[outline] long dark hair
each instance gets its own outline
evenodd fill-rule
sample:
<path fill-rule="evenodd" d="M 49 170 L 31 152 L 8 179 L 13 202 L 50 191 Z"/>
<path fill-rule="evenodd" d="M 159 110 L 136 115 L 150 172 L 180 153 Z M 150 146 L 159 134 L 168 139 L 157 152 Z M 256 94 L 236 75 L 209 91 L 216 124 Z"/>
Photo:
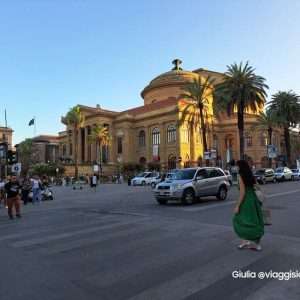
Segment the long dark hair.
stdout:
<path fill-rule="evenodd" d="M 253 187 L 256 183 L 255 177 L 254 177 L 250 167 L 246 160 L 240 160 L 236 162 L 239 168 L 239 174 L 241 177 L 246 187 Z"/>

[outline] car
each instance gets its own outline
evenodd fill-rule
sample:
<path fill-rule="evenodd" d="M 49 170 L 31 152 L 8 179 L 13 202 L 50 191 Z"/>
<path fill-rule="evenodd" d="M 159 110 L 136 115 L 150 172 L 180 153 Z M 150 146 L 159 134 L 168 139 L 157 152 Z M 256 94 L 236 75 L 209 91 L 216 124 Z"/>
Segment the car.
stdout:
<path fill-rule="evenodd" d="M 153 180 L 159 176 L 159 173 L 157 172 L 142 172 L 136 176 L 131 180 L 131 184 L 132 186 L 141 185 L 149 185 L 151 182 Z"/>
<path fill-rule="evenodd" d="M 230 188 L 230 184 L 228 178 L 222 169 L 215 167 L 199 167 L 197 168 L 191 168 L 181 169 L 172 175 L 172 177 L 157 185 L 153 192 L 156 199 L 159 204 L 167 204 L 168 201 L 173 200 L 182 202 L 184 204 L 190 204 L 194 203 L 196 199 L 205 196 L 216 196 L 220 200 L 226 200 L 228 191 Z"/>
<path fill-rule="evenodd" d="M 280 167 L 275 170 L 275 177 L 277 181 L 281 181 L 292 180 L 294 179 L 293 173 L 289 168 L 285 167 Z"/>
<path fill-rule="evenodd" d="M 175 171 L 171 172 L 168 172 L 170 173 L 160 175 L 153 179 L 152 179 L 150 184 L 152 188 L 155 188 L 157 184 L 171 178 L 175 172 Z"/>
<path fill-rule="evenodd" d="M 275 173 L 273 169 L 269 168 L 263 168 L 259 169 L 254 172 L 254 176 L 256 180 L 259 184 L 265 184 L 268 182 L 276 182 Z"/>
<path fill-rule="evenodd" d="M 232 176 L 229 170 L 223 170 L 228 179 L 231 186 L 232 186 L 233 182 L 232 184 Z"/>
<path fill-rule="evenodd" d="M 293 172 L 293 179 L 296 180 L 300 180 L 300 169 L 294 169 L 290 170 Z"/>

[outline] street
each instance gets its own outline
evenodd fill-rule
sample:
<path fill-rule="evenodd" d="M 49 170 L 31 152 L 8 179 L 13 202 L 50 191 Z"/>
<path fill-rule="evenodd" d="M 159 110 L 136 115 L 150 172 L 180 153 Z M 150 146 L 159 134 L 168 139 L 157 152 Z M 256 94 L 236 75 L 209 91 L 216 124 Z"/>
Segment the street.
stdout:
<path fill-rule="evenodd" d="M 273 225 L 265 227 L 265 235 L 262 241 L 263 252 L 236 249 L 239 241 L 232 228 L 231 221 L 234 202 L 239 195 L 236 187 L 232 188 L 226 201 L 220 202 L 212 198 L 190 206 L 173 203 L 164 206 L 158 205 L 153 196 L 150 187 L 133 187 L 122 184 L 106 184 L 98 186 L 96 193 L 88 187 L 75 191 L 70 187 L 54 187 L 55 200 L 36 205 L 22 206 L 23 218 L 19 220 L 8 220 L 4 206 L 0 210 L 0 265 L 0 300 L 62 300 L 70 299 L 121 300 L 160 299 L 164 300 L 195 299 L 256 299 L 300 299 L 300 278 L 287 280 L 233 278 L 232 271 L 277 272 L 300 271 L 300 181 L 265 185 L 261 187 L 268 196 L 268 205 L 271 209 Z"/>

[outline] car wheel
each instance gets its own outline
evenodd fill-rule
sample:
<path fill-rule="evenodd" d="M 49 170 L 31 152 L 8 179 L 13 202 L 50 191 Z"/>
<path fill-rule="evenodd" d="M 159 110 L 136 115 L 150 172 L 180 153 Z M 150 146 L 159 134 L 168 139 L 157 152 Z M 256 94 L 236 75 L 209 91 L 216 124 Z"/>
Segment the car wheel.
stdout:
<path fill-rule="evenodd" d="M 168 201 L 165 199 L 157 199 L 157 202 L 161 205 L 166 205 Z"/>
<path fill-rule="evenodd" d="M 227 196 L 227 188 L 225 186 L 221 186 L 219 189 L 217 196 L 217 199 L 222 201 L 226 200 Z"/>
<path fill-rule="evenodd" d="M 185 190 L 183 194 L 182 201 L 183 204 L 186 205 L 190 205 L 194 203 L 195 199 L 195 194 L 193 189 L 189 188 L 190 189 Z"/>
<path fill-rule="evenodd" d="M 145 180 L 144 182 L 143 180 L 141 184 L 143 185 L 141 186 L 143 186 L 147 185 L 146 184 Z"/>
<path fill-rule="evenodd" d="M 155 183 L 151 183 L 151 187 L 154 189 L 156 185 Z"/>

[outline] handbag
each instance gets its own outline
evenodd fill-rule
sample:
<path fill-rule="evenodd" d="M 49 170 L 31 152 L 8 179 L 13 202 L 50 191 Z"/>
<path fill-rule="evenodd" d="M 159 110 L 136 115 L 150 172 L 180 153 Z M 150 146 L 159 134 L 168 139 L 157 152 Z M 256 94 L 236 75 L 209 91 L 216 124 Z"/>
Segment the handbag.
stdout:
<path fill-rule="evenodd" d="M 264 194 L 260 188 L 260 187 L 256 185 L 254 190 L 257 198 L 260 203 L 262 206 L 262 213 L 264 224 L 265 225 L 272 225 L 271 215 L 271 211 L 266 205 L 266 198 Z"/>
<path fill-rule="evenodd" d="M 257 198 L 262 205 L 265 202 L 266 198 L 264 194 L 258 185 L 255 185 L 254 190 L 255 193 Z"/>

